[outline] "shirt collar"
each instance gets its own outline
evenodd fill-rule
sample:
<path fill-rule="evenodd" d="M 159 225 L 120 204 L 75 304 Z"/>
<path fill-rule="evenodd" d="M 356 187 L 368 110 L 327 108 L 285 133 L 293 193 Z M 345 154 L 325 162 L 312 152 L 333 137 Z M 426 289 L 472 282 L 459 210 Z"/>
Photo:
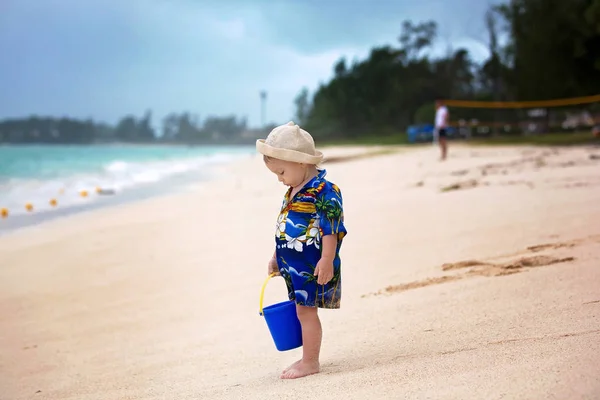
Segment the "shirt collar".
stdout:
<path fill-rule="evenodd" d="M 307 188 L 313 187 L 315 181 L 318 181 L 323 180 L 327 173 L 326 169 L 318 169 L 317 175 L 304 185 L 304 186 L 296 195 L 296 196 L 300 193 Z M 288 201 L 291 200 L 290 195 L 292 190 L 291 186 L 287 191 L 285 196 Z"/>

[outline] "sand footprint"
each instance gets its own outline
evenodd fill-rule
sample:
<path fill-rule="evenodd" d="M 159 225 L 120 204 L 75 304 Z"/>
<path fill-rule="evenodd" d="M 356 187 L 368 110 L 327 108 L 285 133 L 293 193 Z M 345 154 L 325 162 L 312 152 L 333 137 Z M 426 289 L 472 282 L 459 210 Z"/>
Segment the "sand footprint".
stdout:
<path fill-rule="evenodd" d="M 520 252 L 492 258 L 496 260 L 510 260 L 493 262 L 472 259 L 451 263 L 446 263 L 441 266 L 441 270 L 446 272 L 453 271 L 468 270 L 461 273 L 456 273 L 452 275 L 446 275 L 395 285 L 391 285 L 377 292 L 362 295 L 363 298 L 373 296 L 397 293 L 405 291 L 449 282 L 475 276 L 490 277 L 504 276 L 518 273 L 530 269 L 562 263 L 568 263 L 574 261 L 575 257 L 557 257 L 542 254 L 529 256 L 523 255 L 529 253 L 538 253 L 547 250 L 554 250 L 564 248 L 571 248 L 589 242 L 600 243 L 600 235 L 591 235 L 584 238 L 561 242 L 532 245 Z"/>
<path fill-rule="evenodd" d="M 538 252 L 550 249 L 569 248 L 574 247 L 576 243 L 570 243 L 567 242 L 563 243 L 553 243 L 536 245 L 527 247 L 527 250 L 533 252 Z"/>
<path fill-rule="evenodd" d="M 515 260 L 508 261 L 503 263 L 493 263 L 476 260 L 468 260 L 452 263 L 444 263 L 441 268 L 444 271 L 452 271 L 464 269 L 470 269 L 463 274 L 447 275 L 396 285 L 391 285 L 375 293 L 361 296 L 366 297 L 373 295 L 391 294 L 424 287 L 458 280 L 473 276 L 496 277 L 510 275 L 518 273 L 528 269 L 552 265 L 560 263 L 565 263 L 574 261 L 575 257 L 565 257 L 561 258 L 545 255 L 534 255 L 536 256 L 521 257 Z M 531 246 L 533 247 L 548 248 L 553 245 Z"/>

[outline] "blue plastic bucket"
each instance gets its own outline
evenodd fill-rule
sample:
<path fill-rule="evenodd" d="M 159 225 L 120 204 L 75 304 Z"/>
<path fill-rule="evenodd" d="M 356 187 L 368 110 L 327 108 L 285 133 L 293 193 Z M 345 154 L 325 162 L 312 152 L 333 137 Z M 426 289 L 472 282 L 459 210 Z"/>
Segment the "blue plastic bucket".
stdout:
<path fill-rule="evenodd" d="M 260 315 L 263 315 L 277 350 L 281 351 L 285 351 L 297 348 L 302 346 L 302 336 L 301 325 L 297 315 L 295 302 L 290 300 L 274 304 L 266 307 L 262 308 L 264 294 L 264 290 L 269 279 L 275 275 L 270 275 L 263 285 L 260 298 Z"/>

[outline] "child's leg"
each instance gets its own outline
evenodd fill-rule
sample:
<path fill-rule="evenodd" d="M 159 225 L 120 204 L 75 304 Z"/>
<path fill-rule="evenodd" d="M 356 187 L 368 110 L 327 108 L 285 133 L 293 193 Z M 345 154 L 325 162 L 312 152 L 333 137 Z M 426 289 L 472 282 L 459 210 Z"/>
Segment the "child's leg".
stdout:
<path fill-rule="evenodd" d="M 322 330 L 317 307 L 311 307 L 296 305 L 297 313 L 302 327 L 303 349 L 303 355 L 302 359 L 293 364 L 282 372 L 281 378 L 286 379 L 294 379 L 320 372 L 319 357 L 322 335 Z"/>

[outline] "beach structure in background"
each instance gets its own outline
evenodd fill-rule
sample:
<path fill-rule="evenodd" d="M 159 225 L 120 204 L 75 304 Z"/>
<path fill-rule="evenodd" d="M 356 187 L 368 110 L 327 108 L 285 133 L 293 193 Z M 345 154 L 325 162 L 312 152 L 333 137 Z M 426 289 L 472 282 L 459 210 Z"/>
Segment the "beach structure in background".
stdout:
<path fill-rule="evenodd" d="M 482 138 L 501 135 L 506 136 L 516 136 L 539 135 L 564 132 L 575 132 L 588 131 L 600 123 L 600 94 L 591 96 L 537 101 L 477 101 L 450 99 L 444 102 L 451 111 L 451 119 L 448 137 L 454 139 Z M 433 140 L 433 124 L 418 124 L 409 126 L 406 133 L 409 143 L 428 141 Z"/>

